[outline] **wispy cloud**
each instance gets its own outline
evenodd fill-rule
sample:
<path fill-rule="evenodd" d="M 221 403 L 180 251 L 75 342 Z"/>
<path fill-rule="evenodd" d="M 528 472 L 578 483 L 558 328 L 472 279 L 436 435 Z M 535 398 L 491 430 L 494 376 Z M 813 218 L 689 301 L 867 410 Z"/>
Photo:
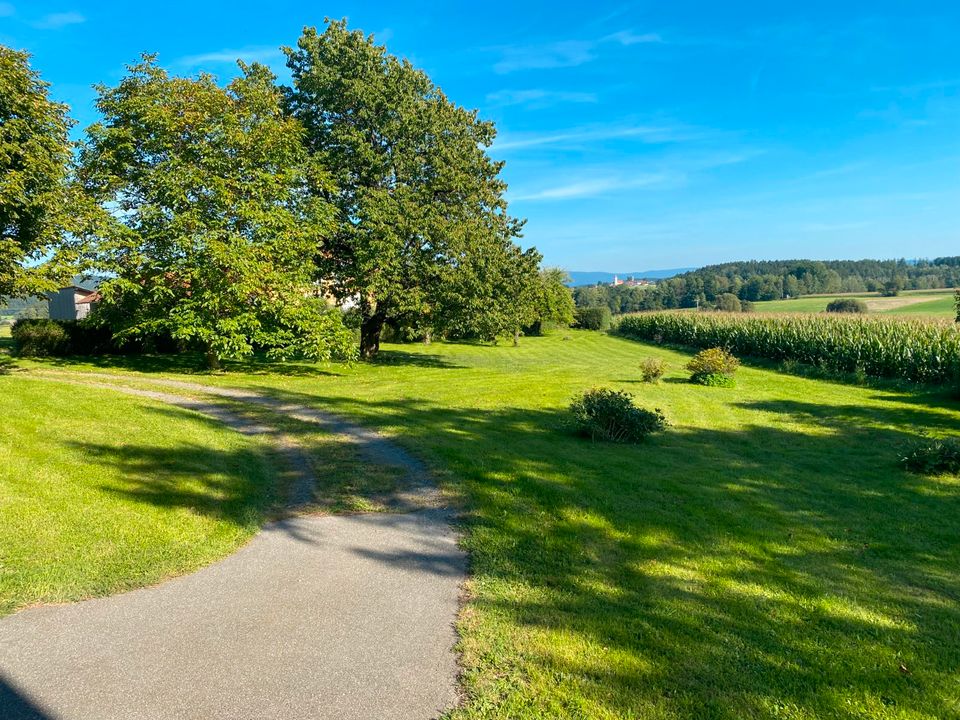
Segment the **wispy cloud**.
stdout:
<path fill-rule="evenodd" d="M 574 67 L 592 61 L 595 57 L 593 50 L 595 43 L 588 41 L 562 41 L 547 44 L 523 46 L 510 46 L 502 48 L 502 57 L 494 66 L 494 71 L 501 74 L 509 73 L 520 70 Z"/>
<path fill-rule="evenodd" d="M 282 50 L 275 46 L 253 46 L 239 49 L 227 49 L 182 57 L 174 61 L 174 65 L 182 67 L 197 67 L 205 65 L 226 64 L 232 64 L 238 61 L 268 63 L 279 60 L 284 57 Z"/>
<path fill-rule="evenodd" d="M 596 93 L 565 91 L 553 91 L 541 89 L 528 89 L 526 90 L 503 90 L 488 94 L 486 99 L 491 103 L 498 106 L 509 106 L 522 105 L 532 108 L 547 107 L 564 103 L 598 103 L 598 97 Z"/>
<path fill-rule="evenodd" d="M 513 150 L 548 145 L 566 144 L 573 146 L 580 146 L 587 143 L 621 139 L 637 139 L 643 142 L 654 143 L 676 142 L 702 137 L 702 133 L 692 129 L 667 126 L 612 126 L 574 129 L 552 133 L 513 135 L 504 136 L 503 140 L 497 140 L 492 148 L 496 151 Z"/>
<path fill-rule="evenodd" d="M 15 10 L 14 6 L 10 3 L 6 2 L 0 2 L 0 17 L 9 17 L 15 15 Z"/>
<path fill-rule="evenodd" d="M 656 33 L 651 33 L 637 34 L 630 30 L 623 30 L 607 36 L 602 40 L 617 42 L 625 46 L 629 46 L 637 44 L 656 43 L 663 43 L 662 37 Z"/>
<path fill-rule="evenodd" d="M 921 95 L 930 92 L 939 92 L 955 88 L 960 87 L 960 78 L 943 79 L 900 85 L 879 85 L 871 87 L 870 91 L 876 93 L 894 93 L 909 96 Z"/>
<path fill-rule="evenodd" d="M 532 192 L 519 194 L 510 198 L 514 201 L 549 201 L 590 198 L 617 192 L 646 187 L 660 186 L 670 183 L 672 179 L 668 175 L 654 174 L 629 177 L 615 176 L 582 181 L 559 185 Z"/>
<path fill-rule="evenodd" d="M 72 25 L 81 24 L 85 22 L 86 18 L 81 14 L 77 12 L 66 12 L 49 14 L 32 24 L 39 29 L 60 29 Z"/>
<path fill-rule="evenodd" d="M 505 46 L 497 48 L 501 53 L 501 59 L 492 67 L 496 73 L 505 74 L 522 70 L 531 70 L 575 67 L 595 60 L 602 44 L 614 43 L 624 46 L 649 43 L 660 43 L 664 40 L 656 33 L 637 33 L 632 30 L 622 30 L 597 39 L 581 40 L 569 40 L 538 44 Z"/>

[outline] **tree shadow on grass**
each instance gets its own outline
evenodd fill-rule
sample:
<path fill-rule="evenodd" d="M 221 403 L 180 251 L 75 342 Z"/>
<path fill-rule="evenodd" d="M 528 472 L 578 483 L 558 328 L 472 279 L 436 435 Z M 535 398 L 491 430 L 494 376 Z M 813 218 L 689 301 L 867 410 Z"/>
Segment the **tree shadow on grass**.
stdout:
<path fill-rule="evenodd" d="M 392 366 L 401 365 L 428 368 L 462 369 L 464 366 L 452 362 L 444 356 L 438 354 L 416 353 L 407 351 L 391 349 L 382 349 L 371 362 L 377 365 L 387 365 Z"/>
<path fill-rule="evenodd" d="M 121 370 L 148 373 L 165 373 L 189 375 L 206 375 L 210 374 L 203 357 L 199 353 L 187 352 L 178 354 L 156 354 L 85 356 L 74 356 L 62 358 L 46 358 L 37 360 L 54 367 L 63 368 L 70 368 L 78 366 L 92 366 L 103 369 Z M 308 362 L 273 362 L 264 358 L 256 357 L 246 361 L 224 361 L 223 368 L 226 373 L 236 372 L 253 375 L 277 375 L 291 377 L 313 377 L 336 376 L 341 374 L 332 369 Z"/>
<path fill-rule="evenodd" d="M 37 358 L 36 361 L 58 368 L 71 368 L 79 366 L 92 366 L 103 369 L 131 371 L 153 374 L 162 373 L 189 375 L 210 375 L 202 354 L 192 352 L 174 354 L 152 354 L 85 356 L 73 356 L 61 358 Z M 342 375 L 336 363 L 319 364 L 308 361 L 272 361 L 261 354 L 247 360 L 223 362 L 223 374 L 240 373 L 248 375 L 295 377 L 325 377 Z M 371 362 L 379 365 L 458 369 L 464 366 L 453 363 L 440 355 L 385 349 Z"/>
<path fill-rule="evenodd" d="M 900 407 L 866 409 L 810 403 L 759 403 L 743 407 L 758 414 L 736 430 L 676 427 L 637 446 L 604 445 L 572 437 L 563 412 L 513 409 L 483 411 L 443 407 L 416 401 L 368 402 L 341 396 L 284 393 L 263 388 L 286 399 L 342 413 L 398 432 L 398 440 L 423 456 L 464 500 L 467 547 L 476 576 L 464 643 L 468 683 L 505 688 L 501 708 L 564 707 L 576 697 L 580 716 L 668 715 L 691 718 L 808 716 L 813 717 L 958 716 L 960 699 L 960 482 L 905 474 L 896 464 L 896 449 L 923 427 L 943 428 L 949 421 L 940 413 Z M 801 429 L 769 425 L 770 412 L 786 413 Z"/>
<path fill-rule="evenodd" d="M 253 446 L 224 450 L 210 447 L 198 442 L 184 442 L 177 444 L 133 444 L 119 439 L 115 442 L 69 441 L 66 445 L 101 464 L 117 469 L 119 477 L 101 485 L 103 490 L 135 501 L 166 508 L 181 508 L 243 526 L 260 523 L 278 498 L 280 489 L 270 481 L 278 475 L 271 472 L 270 464 L 277 460 L 267 455 L 261 448 Z M 221 431 L 224 426 L 219 420 L 181 408 L 145 405 L 143 409 L 158 416 L 162 422 L 181 423 L 185 421 Z"/>
<path fill-rule="evenodd" d="M 123 478 L 100 485 L 103 490 L 139 502 L 165 508 L 181 508 L 243 526 L 260 523 L 273 498 L 273 488 L 258 483 L 250 468 L 263 465 L 264 459 L 254 450 L 221 451 L 212 449 L 201 444 L 184 443 L 174 447 L 83 442 L 71 442 L 70 447 L 103 464 L 118 469 Z"/>

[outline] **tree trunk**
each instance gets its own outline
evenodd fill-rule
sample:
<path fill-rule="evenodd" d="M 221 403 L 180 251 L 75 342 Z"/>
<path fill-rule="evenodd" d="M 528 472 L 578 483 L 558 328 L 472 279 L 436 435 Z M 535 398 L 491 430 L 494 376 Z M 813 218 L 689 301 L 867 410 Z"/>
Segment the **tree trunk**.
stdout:
<path fill-rule="evenodd" d="M 424 336 L 423 341 L 425 345 L 430 345 L 431 343 L 432 337 L 432 333 L 430 329 L 426 329 Z"/>
<path fill-rule="evenodd" d="M 208 370 L 215 371 L 222 369 L 222 367 L 219 356 L 217 354 L 212 348 L 208 347 L 205 354 L 205 357 Z"/>
<path fill-rule="evenodd" d="M 360 354 L 363 359 L 371 359 L 376 356 L 380 349 L 380 339 L 386 318 L 385 313 L 377 312 L 369 317 L 364 318 L 361 325 Z"/>
<path fill-rule="evenodd" d="M 518 328 L 514 330 L 513 337 L 513 346 L 516 347 L 519 345 L 520 330 Z"/>

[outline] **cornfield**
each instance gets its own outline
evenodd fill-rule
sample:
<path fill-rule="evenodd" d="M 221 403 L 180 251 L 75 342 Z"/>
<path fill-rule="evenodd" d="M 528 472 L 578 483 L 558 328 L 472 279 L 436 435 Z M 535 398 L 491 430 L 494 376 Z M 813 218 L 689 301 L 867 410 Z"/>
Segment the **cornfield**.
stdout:
<path fill-rule="evenodd" d="M 816 315 L 746 316 L 742 314 L 717 313 L 653 312 L 629 315 L 620 320 L 613 332 L 629 338 L 684 345 L 699 348 L 722 347 L 736 354 L 779 360 L 792 360 L 840 372 L 862 372 L 871 376 L 940 384 L 955 383 L 960 377 L 960 332 L 954 324 L 926 321 Z"/>

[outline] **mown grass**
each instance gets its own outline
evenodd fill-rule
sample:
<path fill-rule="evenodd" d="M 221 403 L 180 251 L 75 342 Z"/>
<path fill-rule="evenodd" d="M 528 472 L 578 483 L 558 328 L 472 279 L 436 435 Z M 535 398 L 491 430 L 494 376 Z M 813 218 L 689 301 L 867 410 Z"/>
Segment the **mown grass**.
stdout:
<path fill-rule="evenodd" d="M 754 311 L 764 313 L 814 313 L 825 312 L 828 304 L 835 299 L 858 299 L 868 304 L 870 313 L 895 315 L 904 314 L 937 317 L 951 317 L 955 316 L 953 289 L 926 291 L 904 291 L 898 297 L 885 298 L 876 293 L 806 296 L 784 300 L 763 301 L 754 303 Z"/>
<path fill-rule="evenodd" d="M 944 718 L 960 716 L 960 487 L 958 478 L 910 476 L 897 465 L 898 448 L 919 433 L 954 434 L 960 426 L 960 405 L 928 391 L 855 386 L 787 375 L 754 366 L 740 369 L 735 389 L 698 387 L 684 382 L 687 354 L 594 333 L 573 331 L 544 338 L 524 338 L 519 348 L 471 345 L 389 346 L 379 362 L 348 367 L 296 365 L 209 377 L 208 382 L 243 386 L 340 413 L 390 433 L 429 462 L 463 510 L 464 544 L 471 554 L 471 577 L 460 625 L 466 701 L 452 718 Z M 593 385 L 629 389 L 644 407 L 662 407 L 673 426 L 640 446 L 594 444 L 571 434 L 565 409 L 573 394 Z M 665 359 L 671 370 L 658 386 L 639 383 L 639 364 L 647 355 Z M 162 372 L 165 360 L 148 360 L 144 367 Z"/>
<path fill-rule="evenodd" d="M 951 292 L 950 294 L 940 295 L 936 299 L 928 300 L 915 304 L 907 305 L 892 311 L 898 314 L 909 314 L 932 315 L 944 317 L 956 317 L 955 297 Z"/>
<path fill-rule="evenodd" d="M 197 569 L 237 548 L 257 530 L 274 498 L 274 472 L 258 444 L 194 413 L 106 391 L 25 378 L 19 373 L 0 375 L 0 511 L 0 615 L 33 603 L 55 603 L 108 594 L 160 581 L 169 576 Z"/>

